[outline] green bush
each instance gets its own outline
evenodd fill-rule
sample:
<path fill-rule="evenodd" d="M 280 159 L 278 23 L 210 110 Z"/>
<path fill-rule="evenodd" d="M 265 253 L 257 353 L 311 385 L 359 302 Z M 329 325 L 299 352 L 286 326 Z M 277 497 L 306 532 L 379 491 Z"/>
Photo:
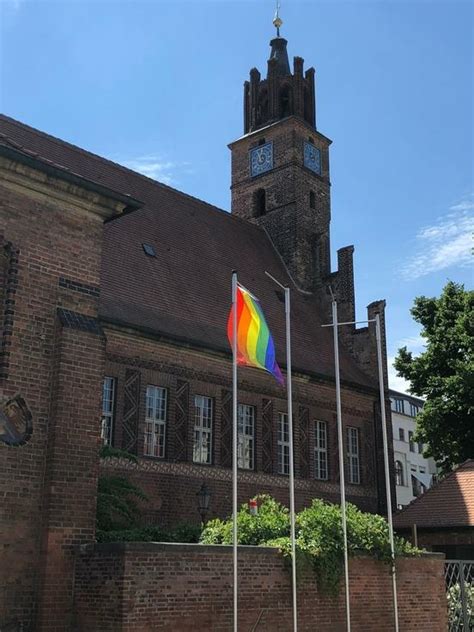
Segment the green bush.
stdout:
<path fill-rule="evenodd" d="M 322 589 L 331 592 L 337 591 L 343 569 L 343 536 L 341 511 L 339 506 L 315 498 L 309 508 L 302 510 L 296 517 L 296 541 L 297 563 L 300 567 L 309 563 L 316 573 L 318 583 Z M 257 516 L 251 516 L 248 505 L 243 505 L 238 513 L 238 540 L 240 544 L 277 546 L 288 559 L 291 555 L 289 511 L 269 496 L 258 496 L 259 510 Z M 361 554 L 368 555 L 387 562 L 391 561 L 388 524 L 383 517 L 360 511 L 355 505 L 347 504 L 346 512 L 347 516 L 348 549 L 349 555 Z M 209 522 L 202 533 L 201 542 L 209 544 L 232 544 L 232 519 L 224 521 L 216 519 Z M 405 540 L 396 537 L 395 547 L 396 555 L 415 555 L 420 553 Z"/>

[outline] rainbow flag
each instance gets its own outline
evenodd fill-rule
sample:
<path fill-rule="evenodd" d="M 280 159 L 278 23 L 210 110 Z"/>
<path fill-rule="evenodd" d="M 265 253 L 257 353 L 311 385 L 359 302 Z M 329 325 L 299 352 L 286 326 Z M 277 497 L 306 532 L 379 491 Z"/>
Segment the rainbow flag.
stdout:
<path fill-rule="evenodd" d="M 273 339 L 271 335 L 258 299 L 238 283 L 237 288 L 237 364 L 251 366 L 263 369 L 271 373 L 281 385 L 284 385 L 284 379 L 275 358 L 275 349 Z M 233 347 L 233 309 L 231 308 L 228 320 L 227 333 L 231 348 Z"/>

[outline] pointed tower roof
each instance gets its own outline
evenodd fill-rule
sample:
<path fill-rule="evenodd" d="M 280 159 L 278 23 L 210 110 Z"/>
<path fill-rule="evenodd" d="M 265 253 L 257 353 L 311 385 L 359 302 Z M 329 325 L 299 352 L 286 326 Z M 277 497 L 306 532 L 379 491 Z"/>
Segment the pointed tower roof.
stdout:
<path fill-rule="evenodd" d="M 291 74 L 287 49 L 287 40 L 280 37 L 280 27 L 282 26 L 283 22 L 279 14 L 280 4 L 279 0 L 277 0 L 276 10 L 274 15 L 273 24 L 277 31 L 277 37 L 270 41 L 271 49 L 270 60 L 275 60 L 274 65 L 274 71 L 276 75 L 282 76 Z"/>

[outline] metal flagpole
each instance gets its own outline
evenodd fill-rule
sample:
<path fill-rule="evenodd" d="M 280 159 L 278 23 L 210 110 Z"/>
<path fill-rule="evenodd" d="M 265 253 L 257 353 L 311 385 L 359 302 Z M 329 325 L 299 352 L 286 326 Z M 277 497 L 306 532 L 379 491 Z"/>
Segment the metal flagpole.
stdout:
<path fill-rule="evenodd" d="M 293 433 L 293 416 L 292 393 L 292 376 L 291 353 L 290 314 L 290 288 L 286 286 L 285 291 L 286 336 L 287 376 L 287 384 L 289 435 L 289 460 L 290 500 L 290 519 L 291 539 L 292 561 L 292 586 L 293 608 L 293 631 L 297 632 L 297 597 L 296 574 L 296 554 L 295 531 L 295 509 L 294 486 L 294 456 Z"/>
<path fill-rule="evenodd" d="M 395 554 L 393 528 L 391 492 L 389 467 L 388 444 L 386 424 L 385 397 L 382 358 L 381 337 L 380 314 L 377 313 L 375 317 L 379 381 L 383 442 L 386 492 L 387 512 L 392 563 L 392 584 L 393 594 L 394 614 L 395 632 L 399 632 L 398 610 L 397 591 L 396 577 Z"/>
<path fill-rule="evenodd" d="M 238 632 L 238 559 L 237 538 L 238 534 L 237 525 L 237 513 L 238 509 L 237 492 L 237 483 L 238 461 L 237 457 L 238 451 L 238 435 L 237 428 L 238 424 L 237 415 L 238 402 L 237 389 L 237 272 L 233 270 L 232 277 L 232 298 L 233 320 L 233 365 L 232 369 L 233 387 L 233 456 L 232 460 L 233 466 L 233 494 L 232 492 L 233 500 L 233 610 L 234 632 Z"/>
<path fill-rule="evenodd" d="M 337 416 L 338 439 L 339 453 L 340 487 L 342 522 L 343 532 L 344 554 L 345 586 L 346 614 L 347 632 L 351 631 L 350 603 L 349 580 L 348 555 L 347 530 L 345 489 L 344 454 L 342 420 L 340 382 L 339 359 L 338 330 L 338 322 L 337 303 L 333 296 L 332 306 L 332 310 L 334 342 L 335 368 L 336 390 Z"/>
<path fill-rule="evenodd" d="M 290 503 L 290 536 L 292 556 L 292 592 L 293 614 L 293 632 L 297 632 L 297 597 L 296 574 L 295 510 L 294 477 L 294 453 L 293 430 L 293 413 L 292 390 L 291 338 L 290 315 L 290 288 L 284 286 L 266 271 L 266 275 L 285 291 L 286 341 L 287 377 L 287 400 L 289 440 L 289 483 L 290 487 L 289 491 Z"/>

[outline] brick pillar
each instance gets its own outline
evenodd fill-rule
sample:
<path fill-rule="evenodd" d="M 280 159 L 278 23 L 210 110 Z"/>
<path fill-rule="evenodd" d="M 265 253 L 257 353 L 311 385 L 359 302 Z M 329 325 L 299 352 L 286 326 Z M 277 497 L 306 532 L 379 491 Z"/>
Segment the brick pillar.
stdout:
<path fill-rule="evenodd" d="M 104 373 L 105 341 L 91 318 L 83 321 L 89 332 L 58 325 L 55 374 L 52 399 L 54 403 L 51 415 L 45 487 L 45 520 L 41 556 L 39 606 L 37 629 L 61 632 L 71 629 L 73 584 L 73 549 L 75 545 L 93 540 L 95 532 L 95 516 L 99 459 L 101 387 Z"/>

